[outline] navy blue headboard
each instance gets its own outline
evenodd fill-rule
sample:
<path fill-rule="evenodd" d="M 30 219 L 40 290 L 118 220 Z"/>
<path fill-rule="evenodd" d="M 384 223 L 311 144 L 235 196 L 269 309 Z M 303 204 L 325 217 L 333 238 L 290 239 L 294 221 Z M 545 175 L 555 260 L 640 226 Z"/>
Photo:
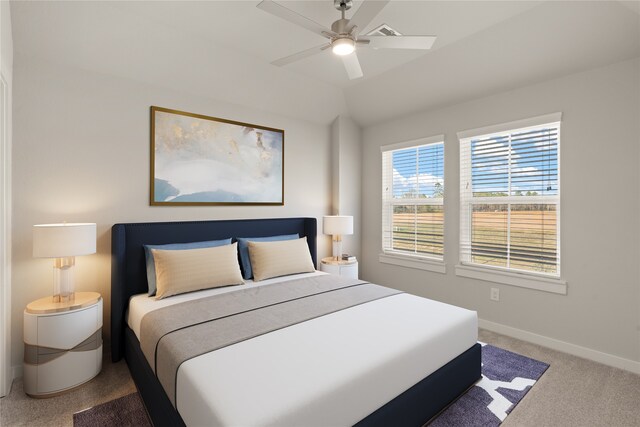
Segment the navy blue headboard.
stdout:
<path fill-rule="evenodd" d="M 260 219 L 170 222 L 115 224 L 112 228 L 111 329 L 111 348 L 113 362 L 120 360 L 124 353 L 124 334 L 126 323 L 125 315 L 129 300 L 133 295 L 147 292 L 146 270 L 143 244 L 182 243 L 240 237 L 259 237 L 297 233 L 302 237 L 306 237 L 314 264 L 317 265 L 316 246 L 317 225 L 315 218 L 278 218 L 274 219 Z"/>

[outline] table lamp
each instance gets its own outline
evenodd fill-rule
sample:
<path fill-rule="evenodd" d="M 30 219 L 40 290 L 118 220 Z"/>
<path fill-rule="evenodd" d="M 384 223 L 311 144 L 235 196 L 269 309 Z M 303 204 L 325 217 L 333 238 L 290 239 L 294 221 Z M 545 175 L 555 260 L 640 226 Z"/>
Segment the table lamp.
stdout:
<path fill-rule="evenodd" d="M 336 215 L 334 216 L 323 216 L 323 234 L 333 235 L 333 255 L 336 260 L 340 260 L 342 249 L 342 235 L 348 235 L 353 234 L 353 216 L 344 216 Z"/>
<path fill-rule="evenodd" d="M 64 223 L 62 224 L 42 224 L 33 226 L 33 256 L 39 258 L 54 258 L 53 293 L 53 302 L 74 302 L 75 292 L 73 272 L 75 263 L 75 256 L 92 254 L 96 252 L 96 223 Z"/>

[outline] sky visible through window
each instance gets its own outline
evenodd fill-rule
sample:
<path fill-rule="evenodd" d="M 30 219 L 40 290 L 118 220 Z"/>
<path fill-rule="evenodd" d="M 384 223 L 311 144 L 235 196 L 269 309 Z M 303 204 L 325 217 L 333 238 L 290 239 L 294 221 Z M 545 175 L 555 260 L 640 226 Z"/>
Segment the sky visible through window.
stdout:
<path fill-rule="evenodd" d="M 558 128 L 544 128 L 511 134 L 511 141 L 508 134 L 472 140 L 471 145 L 472 181 L 473 195 L 477 197 L 508 196 L 541 196 L 558 194 Z M 509 195 L 509 183 L 511 183 L 511 192 Z"/>
<path fill-rule="evenodd" d="M 393 198 L 442 198 L 444 193 L 444 174 L 443 153 L 444 149 L 443 142 L 406 149 L 393 151 Z"/>
<path fill-rule="evenodd" d="M 493 136 L 482 139 L 471 140 L 472 184 L 474 196 L 538 196 L 558 194 L 558 150 L 557 139 L 558 131 L 556 127 L 531 130 L 513 134 L 510 142 L 508 134 Z M 442 197 L 444 188 L 443 142 L 424 146 L 400 150 L 393 152 L 393 198 L 433 198 Z M 511 180 L 511 194 L 509 194 L 509 180 Z"/>

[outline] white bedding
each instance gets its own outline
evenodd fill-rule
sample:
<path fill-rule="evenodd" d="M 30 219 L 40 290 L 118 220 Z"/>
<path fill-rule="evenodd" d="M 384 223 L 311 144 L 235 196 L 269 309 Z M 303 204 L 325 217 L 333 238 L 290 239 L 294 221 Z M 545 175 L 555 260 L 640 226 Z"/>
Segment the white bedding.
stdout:
<path fill-rule="evenodd" d="M 248 286 L 263 286 L 279 282 L 318 275 L 324 275 L 328 273 L 317 271 L 310 273 L 305 273 L 287 276 L 264 280 L 259 282 L 255 282 L 251 280 L 245 280 L 245 285 L 231 286 L 214 288 L 196 292 L 192 292 L 158 300 L 153 297 L 148 297 L 147 293 L 131 296 L 127 314 L 127 323 L 134 332 L 139 341 L 140 339 L 140 327 L 143 316 L 151 311 L 179 303 L 238 290 Z"/>
<path fill-rule="evenodd" d="M 188 360 L 179 368 L 177 382 L 177 409 L 187 425 L 230 426 L 324 426 L 353 425 L 475 344 L 477 340 L 477 316 L 475 312 L 408 294 L 399 294 L 357 306 L 285 328 Z M 144 295 L 135 296 L 131 299 L 128 316 L 129 325 L 139 337 L 140 322 L 144 314 L 157 308 L 200 297 L 235 290 L 238 286 L 197 292 L 157 301 Z M 304 276 L 295 275 L 248 285 L 261 286 Z"/>

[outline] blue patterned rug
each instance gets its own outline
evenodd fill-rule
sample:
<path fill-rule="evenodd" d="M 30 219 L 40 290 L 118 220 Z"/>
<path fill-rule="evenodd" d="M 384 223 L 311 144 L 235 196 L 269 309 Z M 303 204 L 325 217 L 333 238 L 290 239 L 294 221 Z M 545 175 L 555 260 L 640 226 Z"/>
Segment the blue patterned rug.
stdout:
<path fill-rule="evenodd" d="M 548 368 L 548 364 L 489 345 L 482 344 L 482 379 L 477 383 L 429 424 L 430 427 L 470 427 L 475 426 L 490 427 L 500 425 L 517 404 Z M 137 392 L 72 415 L 74 427 L 94 427 L 129 426 L 134 427 L 151 426 L 141 399 Z"/>
<path fill-rule="evenodd" d="M 548 364 L 490 345 L 482 343 L 482 378 L 463 395 L 429 424 L 430 427 L 443 427 L 447 426 L 466 427 L 478 426 L 491 427 L 500 425 L 508 415 L 549 367 Z"/>

